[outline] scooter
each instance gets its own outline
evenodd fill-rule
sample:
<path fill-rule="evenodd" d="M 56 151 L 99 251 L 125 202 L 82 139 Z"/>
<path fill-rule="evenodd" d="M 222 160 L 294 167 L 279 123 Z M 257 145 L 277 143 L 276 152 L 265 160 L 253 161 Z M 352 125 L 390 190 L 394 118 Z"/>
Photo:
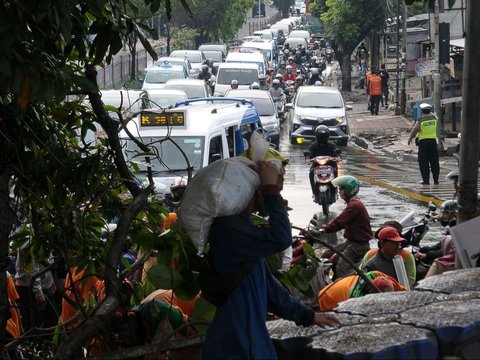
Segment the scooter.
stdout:
<path fill-rule="evenodd" d="M 322 211 L 325 216 L 329 216 L 329 206 L 336 202 L 338 195 L 337 189 L 333 186 L 332 181 L 337 175 L 337 171 L 331 163 L 337 163 L 341 161 L 341 158 L 337 157 L 323 156 L 317 156 L 317 157 L 307 160 L 306 164 L 311 164 L 314 168 L 314 185 L 318 190 L 315 195 L 314 201 L 318 204 L 322 206 Z"/>
<path fill-rule="evenodd" d="M 274 99 L 274 102 L 277 113 L 279 118 L 282 123 L 285 121 L 285 103 L 283 99 L 279 98 L 280 99 Z"/>
<path fill-rule="evenodd" d="M 416 218 L 414 211 L 409 212 L 400 222 L 403 228 L 402 232 L 402 236 L 407 240 L 404 244 L 404 247 L 411 246 L 415 247 L 419 247 L 420 242 L 428 231 L 429 229 L 428 223 L 434 213 L 437 209 L 436 205 L 430 202 L 428 206 L 427 210 L 424 215 L 420 218 Z"/>

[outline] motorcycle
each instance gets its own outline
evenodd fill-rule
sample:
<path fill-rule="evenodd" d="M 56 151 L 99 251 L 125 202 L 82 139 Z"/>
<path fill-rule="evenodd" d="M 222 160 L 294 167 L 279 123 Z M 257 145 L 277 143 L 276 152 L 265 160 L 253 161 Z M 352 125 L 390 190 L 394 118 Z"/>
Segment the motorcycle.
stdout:
<path fill-rule="evenodd" d="M 329 207 L 338 199 L 338 193 L 336 187 L 333 186 L 332 181 L 337 175 L 337 169 L 331 164 L 340 162 L 342 158 L 327 156 L 317 156 L 317 157 L 307 160 L 306 164 L 311 164 L 314 168 L 314 185 L 318 190 L 313 201 L 322 206 L 322 211 L 325 216 L 328 216 L 329 212 Z M 303 154 L 307 157 L 308 152 Z"/>
<path fill-rule="evenodd" d="M 401 224 L 403 228 L 402 232 L 402 236 L 407 240 L 404 245 L 406 247 L 408 246 L 419 247 L 420 242 L 424 237 L 427 232 L 428 232 L 429 228 L 428 224 L 430 219 L 437 209 L 436 205 L 431 202 L 428 205 L 427 210 L 424 215 L 420 218 L 415 217 L 414 211 L 409 212 L 405 217 L 400 220 L 400 224 Z"/>
<path fill-rule="evenodd" d="M 279 118 L 282 123 L 285 121 L 285 103 L 283 99 L 282 98 L 278 98 L 273 100 Z"/>
<path fill-rule="evenodd" d="M 285 91 L 287 102 L 288 103 L 292 102 L 293 99 L 295 94 L 295 82 L 291 80 L 287 80 L 285 83 L 286 87 Z"/>

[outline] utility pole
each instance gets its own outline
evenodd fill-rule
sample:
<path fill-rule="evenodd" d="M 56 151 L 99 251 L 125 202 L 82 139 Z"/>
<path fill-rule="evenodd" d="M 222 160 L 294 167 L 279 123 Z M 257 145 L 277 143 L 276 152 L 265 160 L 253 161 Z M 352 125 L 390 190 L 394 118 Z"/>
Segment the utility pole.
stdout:
<path fill-rule="evenodd" d="M 404 115 L 406 112 L 406 69 L 407 65 L 406 60 L 407 36 L 407 5 L 403 3 L 403 8 L 402 21 L 403 27 L 402 31 L 403 35 L 402 48 L 402 68 L 401 79 L 400 110 L 400 114 Z"/>
<path fill-rule="evenodd" d="M 400 114 L 400 105 L 399 101 L 400 93 L 399 89 L 400 73 L 400 30 L 399 32 L 400 26 L 399 22 L 400 20 L 400 0 L 397 0 L 397 5 L 396 14 L 397 18 L 396 25 L 396 44 L 397 42 L 396 49 L 397 60 L 396 67 L 396 81 L 395 104 L 395 114 L 398 115 Z"/>
<path fill-rule="evenodd" d="M 435 0 L 434 9 L 434 36 L 435 58 L 433 77 L 433 83 L 434 88 L 433 91 L 433 95 L 435 110 L 438 119 L 441 126 L 442 131 L 443 129 L 443 118 L 441 108 L 441 83 L 440 60 L 440 48 L 439 25 L 439 1 L 445 1 L 443 0 Z"/>
<path fill-rule="evenodd" d="M 468 0 L 466 10 L 466 23 L 462 96 L 461 135 L 460 153 L 459 202 L 459 211 L 458 218 L 459 222 L 464 222 L 476 216 L 476 205 L 478 189 L 477 187 L 478 175 L 480 119 L 480 73 L 478 70 L 478 64 L 480 61 L 480 48 L 477 43 L 480 32 L 480 21 L 478 21 L 478 14 L 480 14 L 480 1 L 476 0 Z"/>

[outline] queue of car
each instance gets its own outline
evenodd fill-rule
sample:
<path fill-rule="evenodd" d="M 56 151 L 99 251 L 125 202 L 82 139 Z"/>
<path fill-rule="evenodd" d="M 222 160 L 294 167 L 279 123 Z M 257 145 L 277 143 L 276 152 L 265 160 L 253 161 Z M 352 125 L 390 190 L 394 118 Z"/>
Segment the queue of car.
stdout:
<path fill-rule="evenodd" d="M 286 119 L 291 144 L 313 139 L 314 130 L 320 123 L 330 128 L 330 138 L 340 145 L 346 145 L 348 141 L 348 120 L 346 112 L 349 108 L 344 102 L 338 89 L 325 86 L 293 86 L 293 94 L 289 103 L 278 105 L 278 100 L 274 101 L 268 90 L 258 88 L 259 83 L 265 81 L 270 85 L 280 70 L 281 60 L 285 59 L 286 49 L 311 49 L 313 38 L 309 31 L 302 28 L 300 15 L 281 20 L 265 29 L 255 31 L 252 35 L 234 44 L 204 43 L 195 50 L 187 49 L 174 50 L 166 57 L 162 57 L 146 70 L 141 93 L 137 94 L 141 100 L 142 115 L 128 128 L 144 138 L 148 137 L 162 148 L 162 154 L 176 150 L 159 139 L 178 133 L 178 142 L 187 161 L 182 168 L 181 153 L 176 154 L 175 158 L 163 160 L 154 166 L 157 174 L 164 172 L 174 176 L 159 175 L 155 177 L 168 178 L 157 182 L 162 194 L 168 193 L 169 186 L 173 186 L 173 177 L 178 184 L 178 173 L 184 181 L 187 176 L 180 170 L 189 167 L 195 171 L 216 159 L 239 155 L 240 150 L 248 149 L 251 131 L 262 131 L 273 147 L 278 149 L 282 122 Z M 239 85 L 232 90 L 232 81 Z"/>

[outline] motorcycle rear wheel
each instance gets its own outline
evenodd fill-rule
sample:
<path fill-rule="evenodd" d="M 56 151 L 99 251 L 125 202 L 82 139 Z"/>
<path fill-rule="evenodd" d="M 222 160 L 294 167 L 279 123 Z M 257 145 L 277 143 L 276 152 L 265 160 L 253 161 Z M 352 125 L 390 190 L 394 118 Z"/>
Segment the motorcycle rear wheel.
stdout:
<path fill-rule="evenodd" d="M 329 214 L 329 207 L 330 205 L 327 193 L 320 193 L 319 200 L 320 200 L 319 202 L 321 205 L 323 214 L 326 216 L 330 215 Z"/>

